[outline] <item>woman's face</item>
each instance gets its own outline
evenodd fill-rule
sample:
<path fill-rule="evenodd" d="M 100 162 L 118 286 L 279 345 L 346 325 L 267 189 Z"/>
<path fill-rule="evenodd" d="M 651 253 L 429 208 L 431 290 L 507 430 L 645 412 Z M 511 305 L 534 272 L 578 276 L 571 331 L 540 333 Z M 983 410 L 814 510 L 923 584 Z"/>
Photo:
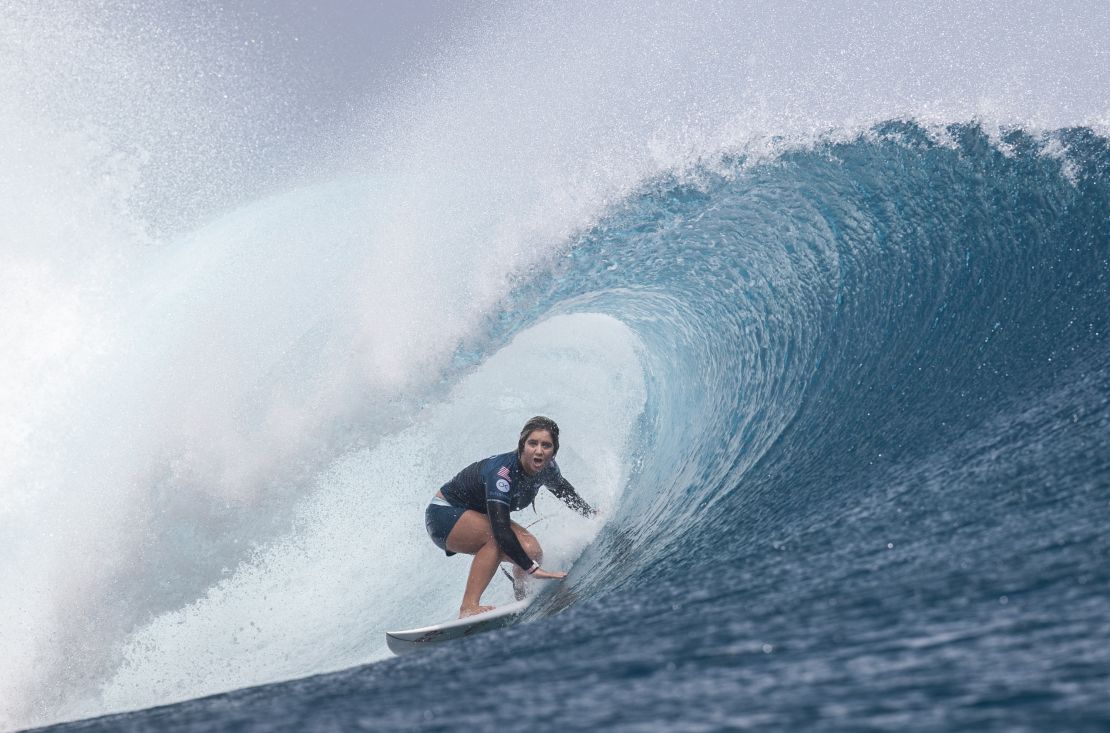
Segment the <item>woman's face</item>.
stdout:
<path fill-rule="evenodd" d="M 525 472 L 530 475 L 534 475 L 546 468 L 553 457 L 554 447 L 551 434 L 548 430 L 533 430 L 526 438 L 522 449 L 520 459 Z"/>

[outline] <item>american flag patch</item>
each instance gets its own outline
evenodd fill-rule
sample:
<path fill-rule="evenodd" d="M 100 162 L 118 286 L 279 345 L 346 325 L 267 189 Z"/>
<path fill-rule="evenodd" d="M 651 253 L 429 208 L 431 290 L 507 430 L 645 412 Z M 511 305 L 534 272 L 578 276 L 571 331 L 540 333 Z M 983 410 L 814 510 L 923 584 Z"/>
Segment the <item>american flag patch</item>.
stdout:
<path fill-rule="evenodd" d="M 507 480 L 510 478 L 510 470 L 508 466 L 503 466 L 498 470 L 497 475 Z"/>

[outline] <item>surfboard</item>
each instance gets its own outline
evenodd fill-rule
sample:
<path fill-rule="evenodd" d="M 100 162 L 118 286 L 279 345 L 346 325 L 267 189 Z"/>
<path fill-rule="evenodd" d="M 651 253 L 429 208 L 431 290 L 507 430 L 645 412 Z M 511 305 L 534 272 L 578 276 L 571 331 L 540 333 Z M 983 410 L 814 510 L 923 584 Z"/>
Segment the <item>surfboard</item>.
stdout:
<path fill-rule="evenodd" d="M 386 632 L 386 639 L 388 647 L 394 654 L 399 655 L 428 648 L 437 644 L 462 638 L 511 625 L 528 607 L 535 598 L 527 598 L 523 600 L 499 606 L 489 611 L 464 618 L 458 618 L 438 624 L 407 630 Z"/>

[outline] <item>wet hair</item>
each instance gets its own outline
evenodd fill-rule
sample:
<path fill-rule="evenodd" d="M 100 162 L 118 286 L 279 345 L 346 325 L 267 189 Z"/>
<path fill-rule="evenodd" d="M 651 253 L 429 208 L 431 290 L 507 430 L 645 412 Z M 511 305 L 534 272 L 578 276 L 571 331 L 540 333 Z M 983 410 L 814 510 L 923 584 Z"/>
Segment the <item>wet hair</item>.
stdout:
<path fill-rule="evenodd" d="M 553 456 L 559 451 L 559 428 L 555 421 L 545 416 L 535 416 L 528 420 L 525 424 L 520 434 L 518 442 L 518 456 L 522 453 L 525 442 L 527 438 L 533 431 L 540 430 L 547 430 L 551 435 L 553 446 Z"/>

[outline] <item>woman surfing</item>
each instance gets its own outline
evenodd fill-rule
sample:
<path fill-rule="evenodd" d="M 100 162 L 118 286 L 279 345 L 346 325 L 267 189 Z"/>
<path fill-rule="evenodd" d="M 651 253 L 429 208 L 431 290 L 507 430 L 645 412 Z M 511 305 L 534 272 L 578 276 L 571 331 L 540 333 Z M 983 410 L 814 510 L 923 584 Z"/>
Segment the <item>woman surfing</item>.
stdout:
<path fill-rule="evenodd" d="M 520 434 L 516 451 L 492 456 L 467 466 L 437 492 L 426 510 L 426 528 L 433 542 L 449 556 L 459 553 L 474 555 L 459 612 L 460 618 L 492 610 L 492 606 L 481 606 L 481 596 L 502 561 L 514 562 L 514 588 L 520 591 L 526 574 L 534 578 L 558 580 L 567 576 L 564 571 L 550 571 L 541 567 L 542 549 L 536 538 L 523 527 L 510 519 L 510 513 L 532 504 L 539 490 L 544 487 L 578 513 L 587 517 L 597 514 L 561 474 L 554 458 L 559 448 L 559 427 L 551 418 L 536 416 L 527 421 Z"/>

